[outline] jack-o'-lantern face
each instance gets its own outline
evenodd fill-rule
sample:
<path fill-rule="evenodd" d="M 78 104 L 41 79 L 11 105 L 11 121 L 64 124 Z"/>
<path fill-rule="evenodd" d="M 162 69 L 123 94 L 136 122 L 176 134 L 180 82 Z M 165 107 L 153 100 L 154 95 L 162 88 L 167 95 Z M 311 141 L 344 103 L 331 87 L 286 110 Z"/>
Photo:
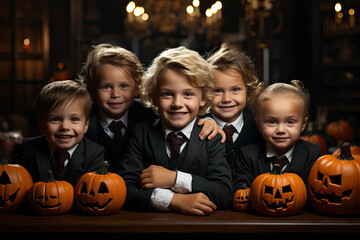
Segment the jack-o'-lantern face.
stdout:
<path fill-rule="evenodd" d="M 235 192 L 233 199 L 233 206 L 235 210 L 242 211 L 246 211 L 250 209 L 250 188 L 245 188 L 247 189 L 240 189 Z"/>
<path fill-rule="evenodd" d="M 263 190 L 264 190 L 262 197 L 262 200 L 266 207 L 269 211 L 275 211 L 280 210 L 284 211 L 287 210 L 289 204 L 289 207 L 294 201 L 294 193 L 293 193 L 291 185 L 280 186 L 278 187 L 271 186 L 264 184 Z"/>
<path fill-rule="evenodd" d="M 0 212 L 7 212 L 12 211 L 19 207 L 22 203 L 25 198 L 28 191 L 33 183 L 31 176 L 25 168 L 19 165 L 13 164 L 7 164 L 7 159 L 4 158 L 0 163 Z"/>
<path fill-rule="evenodd" d="M 55 186 L 51 186 L 49 183 L 48 185 L 43 187 L 44 188 L 40 188 L 36 189 L 39 190 L 35 195 L 36 203 L 38 207 L 44 210 L 51 209 L 55 209 L 60 207 L 61 206 L 61 202 L 59 202 L 59 194 L 58 190 Z"/>
<path fill-rule="evenodd" d="M 353 188 L 343 187 L 342 182 L 343 174 L 328 175 L 324 174 L 317 170 L 317 177 L 315 181 L 310 185 L 310 189 L 313 195 L 315 200 L 320 202 L 324 201 L 328 204 L 338 205 L 343 203 L 343 201 L 349 200 L 353 191 Z"/>
<path fill-rule="evenodd" d="M 80 199 L 80 204 L 85 208 L 87 208 L 100 211 L 106 208 L 110 203 L 113 199 L 110 194 L 109 189 L 106 183 L 102 181 L 101 182 L 97 182 L 92 185 L 85 182 L 82 183 L 80 189 L 78 196 L 81 200 Z"/>
<path fill-rule="evenodd" d="M 102 215 L 114 213 L 121 209 L 125 201 L 126 197 L 126 186 L 124 181 L 120 175 L 113 173 L 108 173 L 107 169 L 109 165 L 106 161 L 99 170 L 100 171 L 94 172 L 89 172 L 82 175 L 78 181 L 75 188 L 75 197 L 78 208 L 82 211 L 89 214 Z"/>

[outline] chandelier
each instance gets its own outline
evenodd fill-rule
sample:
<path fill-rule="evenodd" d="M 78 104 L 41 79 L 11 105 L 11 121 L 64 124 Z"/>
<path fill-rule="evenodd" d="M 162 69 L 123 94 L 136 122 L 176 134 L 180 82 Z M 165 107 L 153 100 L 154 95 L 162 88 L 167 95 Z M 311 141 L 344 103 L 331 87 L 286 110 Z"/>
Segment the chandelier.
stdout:
<path fill-rule="evenodd" d="M 130 1 L 126 7 L 127 16 L 125 20 L 125 27 L 127 31 L 141 33 L 142 31 L 149 30 L 155 33 L 177 33 L 186 35 L 202 29 L 210 30 L 212 32 L 220 31 L 222 19 L 222 5 L 221 1 L 214 1 L 214 4 L 203 13 L 200 10 L 200 0 L 187 1 L 181 0 L 139 0 L 137 1 Z"/>

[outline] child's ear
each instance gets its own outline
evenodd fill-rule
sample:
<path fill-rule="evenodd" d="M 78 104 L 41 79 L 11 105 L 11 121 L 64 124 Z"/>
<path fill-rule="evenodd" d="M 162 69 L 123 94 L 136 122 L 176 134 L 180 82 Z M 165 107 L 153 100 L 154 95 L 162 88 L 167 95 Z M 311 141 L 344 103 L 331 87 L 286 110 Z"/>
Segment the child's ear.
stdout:
<path fill-rule="evenodd" d="M 134 97 L 138 97 L 139 95 L 140 87 L 137 85 L 136 84 L 134 91 Z"/>
<path fill-rule="evenodd" d="M 84 134 L 87 132 L 89 124 L 89 118 L 86 122 L 84 130 Z"/>
<path fill-rule="evenodd" d="M 301 128 L 301 132 L 303 132 L 305 129 L 308 121 L 308 117 L 305 117 L 304 121 Z"/>
<path fill-rule="evenodd" d="M 256 125 L 260 133 L 261 133 L 261 130 L 259 122 L 257 118 L 255 116 L 255 119 Z"/>

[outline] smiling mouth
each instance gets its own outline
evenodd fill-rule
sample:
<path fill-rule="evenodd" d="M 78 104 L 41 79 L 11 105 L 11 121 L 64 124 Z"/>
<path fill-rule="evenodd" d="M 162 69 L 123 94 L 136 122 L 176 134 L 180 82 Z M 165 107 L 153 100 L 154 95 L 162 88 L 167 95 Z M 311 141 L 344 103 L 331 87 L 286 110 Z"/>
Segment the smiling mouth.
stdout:
<path fill-rule="evenodd" d="M 69 135 L 57 135 L 56 137 L 60 139 L 70 139 L 74 137 L 70 135 Z"/>
<path fill-rule="evenodd" d="M 183 116 L 187 114 L 186 112 L 169 112 L 170 115 L 175 117 L 179 117 Z"/>
<path fill-rule="evenodd" d="M 231 110 L 236 107 L 234 106 L 219 106 L 219 108 L 226 111 L 227 110 Z"/>

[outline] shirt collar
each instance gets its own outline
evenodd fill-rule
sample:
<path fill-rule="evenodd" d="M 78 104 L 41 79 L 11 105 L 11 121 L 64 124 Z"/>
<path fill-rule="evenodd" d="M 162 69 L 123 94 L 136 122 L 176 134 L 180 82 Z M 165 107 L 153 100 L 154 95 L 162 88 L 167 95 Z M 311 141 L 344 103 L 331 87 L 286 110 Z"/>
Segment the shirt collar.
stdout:
<path fill-rule="evenodd" d="M 74 152 L 79 144 L 77 144 L 75 145 L 71 148 L 66 150 L 69 154 L 70 156 L 70 160 Z M 51 155 L 52 156 L 54 152 L 52 152 Z"/>
<path fill-rule="evenodd" d="M 233 125 L 237 132 L 238 133 L 240 133 L 242 129 L 244 122 L 243 117 L 243 113 L 242 111 L 238 118 L 234 121 L 229 123 L 224 121 L 220 119 L 212 113 L 211 112 L 212 117 L 216 122 L 221 129 L 222 129 L 226 126 L 224 125 Z"/>
<path fill-rule="evenodd" d="M 103 127 L 107 129 L 109 125 L 112 121 L 117 121 L 115 122 L 122 121 L 126 128 L 128 125 L 128 116 L 129 110 L 127 110 L 123 116 L 119 119 L 116 119 L 118 120 L 109 117 L 104 113 L 101 110 L 100 113 L 101 123 Z"/>
<path fill-rule="evenodd" d="M 267 151 L 266 156 L 266 157 L 271 158 L 269 157 L 277 156 L 276 151 L 268 144 L 266 144 Z M 293 145 L 284 155 L 286 156 L 289 162 L 291 162 L 292 157 L 295 145 Z M 279 156 L 277 157 L 281 157 L 283 156 Z"/>
<path fill-rule="evenodd" d="M 196 117 L 193 121 L 188 124 L 182 129 L 179 131 L 174 132 L 177 133 L 181 132 L 188 138 L 186 139 L 190 139 L 191 133 L 193 129 L 196 119 Z M 173 132 L 173 130 L 172 130 L 163 124 L 164 134 L 166 140 L 167 135 L 171 132 Z"/>

